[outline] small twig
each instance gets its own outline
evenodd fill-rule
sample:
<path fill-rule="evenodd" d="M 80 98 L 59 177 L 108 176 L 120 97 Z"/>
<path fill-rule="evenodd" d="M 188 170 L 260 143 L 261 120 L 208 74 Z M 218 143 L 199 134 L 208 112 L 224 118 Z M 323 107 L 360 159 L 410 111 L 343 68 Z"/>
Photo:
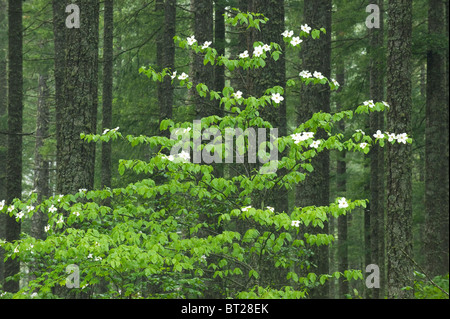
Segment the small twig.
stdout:
<path fill-rule="evenodd" d="M 420 270 L 430 282 L 433 285 L 439 289 L 445 294 L 448 296 L 449 296 L 449 293 L 442 288 L 433 281 L 423 269 L 420 265 L 419 265 L 402 249 L 401 248 L 402 253 Z"/>
<path fill-rule="evenodd" d="M 10 132 L 0 131 L 0 134 L 9 135 L 15 135 L 28 136 L 36 134 L 34 133 L 36 132 L 26 133 L 20 133 Z"/>

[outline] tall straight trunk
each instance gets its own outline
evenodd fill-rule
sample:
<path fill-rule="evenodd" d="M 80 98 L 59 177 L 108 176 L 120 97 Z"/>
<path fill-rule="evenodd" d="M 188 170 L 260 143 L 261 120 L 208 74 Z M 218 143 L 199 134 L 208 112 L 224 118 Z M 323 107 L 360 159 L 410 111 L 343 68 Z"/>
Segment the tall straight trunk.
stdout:
<path fill-rule="evenodd" d="M 176 0 L 157 1 L 157 9 L 162 15 L 161 20 L 164 25 L 163 30 L 157 41 L 157 55 L 158 65 L 162 68 L 169 68 L 174 72 L 175 64 L 175 47 L 173 39 L 176 31 Z M 171 119 L 173 116 L 173 88 L 170 77 L 166 77 L 161 83 L 158 83 L 159 122 L 165 119 Z M 167 130 L 162 132 L 164 136 L 169 137 L 171 133 Z"/>
<path fill-rule="evenodd" d="M 308 24 L 311 28 L 315 29 L 326 28 L 327 33 L 316 40 L 309 38 L 303 42 L 301 57 L 303 62 L 302 68 L 311 72 L 317 71 L 329 78 L 331 73 L 331 11 L 332 7 L 331 0 L 304 0 L 304 23 Z M 330 160 L 328 151 L 323 151 L 312 160 L 314 171 L 309 175 L 305 181 L 298 185 L 296 202 L 297 206 L 305 206 L 314 205 L 318 206 L 329 205 L 329 168 Z M 317 111 L 330 112 L 330 92 L 329 88 L 321 85 L 302 85 L 300 90 L 301 102 L 298 111 L 299 117 L 297 122 L 301 123 L 309 119 Z M 311 270 L 321 274 L 329 273 L 329 254 L 327 246 L 323 246 L 316 249 L 312 262 L 319 266 L 316 270 Z M 312 291 L 312 297 L 324 298 L 328 296 L 328 287 L 326 285 Z M 318 131 L 315 137 L 317 139 L 327 139 L 327 134 L 323 131 Z M 324 228 L 319 231 L 322 233 L 328 233 L 328 224 L 325 223 Z M 308 232 L 316 232 L 319 230 L 311 230 Z"/>
<path fill-rule="evenodd" d="M 215 0 L 215 8 L 214 17 L 215 15 L 214 24 L 214 45 L 219 55 L 225 55 L 226 37 L 225 18 L 224 20 L 225 8 L 225 2 L 222 0 Z M 225 86 L 225 66 L 220 66 L 216 65 L 214 69 L 214 81 L 215 79 L 214 89 L 217 91 L 222 91 Z M 220 101 L 217 101 L 216 108 L 219 109 L 220 107 Z M 223 117 L 223 112 L 219 112 L 218 115 Z"/>
<path fill-rule="evenodd" d="M 49 104 L 48 106 L 49 90 L 47 84 L 47 77 L 43 75 L 39 75 L 38 84 L 38 100 L 37 109 L 35 151 L 35 172 L 34 187 L 37 193 L 37 203 L 40 204 L 44 199 L 50 195 L 49 186 L 49 161 L 44 158 L 41 153 L 41 148 L 43 147 L 45 139 L 48 137 L 49 131 Z M 45 239 L 45 233 L 44 228 L 47 223 L 46 215 L 40 211 L 32 215 L 31 234 L 32 236 L 38 239 Z"/>
<path fill-rule="evenodd" d="M 7 74 L 6 43 L 6 33 L 5 36 L 5 41 L 0 41 L 0 131 L 6 132 L 7 130 L 6 124 L 7 104 Z M 7 134 L 0 134 L 0 201 L 6 199 L 6 160 Z M 4 31 L 6 29 L 6 22 L 7 2 L 4 0 L 0 0 L 0 26 L 5 25 Z M 3 285 L 4 279 L 4 252 L 3 248 L 0 248 L 0 285 Z M 5 239 L 5 215 L 0 213 L 0 239 Z M 1 34 L 2 38 L 3 40 L 3 34 Z"/>
<path fill-rule="evenodd" d="M 403 290 L 407 286 L 413 286 L 413 266 L 408 257 L 412 257 L 412 203 L 411 198 L 412 188 L 411 145 L 398 143 L 389 144 L 387 150 L 387 161 L 386 165 L 387 173 L 387 230 L 387 260 L 388 282 L 387 294 L 389 298 L 413 298 L 413 290 Z M 412 110 L 411 87 L 411 46 L 412 24 L 412 2 L 408 0 L 389 0 L 389 20 L 387 54 L 387 99 L 390 106 L 388 114 L 387 128 L 389 132 L 411 134 L 411 114 Z"/>
<path fill-rule="evenodd" d="M 443 135 L 445 148 L 444 149 L 445 158 L 443 164 L 445 167 L 445 174 L 444 172 L 445 180 L 444 186 L 445 188 L 445 195 L 444 206 L 442 210 L 444 218 L 443 217 L 442 231 L 444 235 L 442 242 L 443 248 L 442 250 L 448 255 L 443 259 L 444 263 L 444 273 L 449 273 L 449 214 L 445 213 L 449 211 L 449 150 L 449 85 L 450 87 L 449 78 L 449 49 L 448 45 L 446 49 L 445 68 L 445 73 L 446 85 L 444 86 L 445 90 L 445 99 L 446 103 L 444 117 L 444 123 L 446 123 Z M 448 43 L 449 37 L 449 0 L 444 0 L 446 16 L 445 18 L 446 32 L 446 38 Z"/>
<path fill-rule="evenodd" d="M 348 253 L 348 220 L 347 215 L 340 215 L 337 221 L 338 227 L 338 271 L 343 272 L 349 268 Z M 345 196 L 347 188 L 346 178 L 345 174 L 347 169 L 346 162 L 346 152 L 344 149 L 339 156 L 336 165 L 336 176 L 337 182 L 336 189 L 338 196 Z M 337 93 L 340 93 L 345 84 L 345 70 L 343 65 L 341 64 L 336 75 L 336 79 L 340 85 Z M 338 298 L 345 298 L 345 295 L 349 293 L 349 285 L 347 280 L 340 280 L 338 287 Z M 340 132 L 345 132 L 345 122 L 342 121 L 338 123 Z"/>
<path fill-rule="evenodd" d="M 77 2 L 80 8 L 80 28 L 69 29 L 65 31 L 65 48 L 63 80 L 61 93 L 63 98 L 56 106 L 60 122 L 57 128 L 57 156 L 58 160 L 57 183 L 57 190 L 62 194 L 76 193 L 80 188 L 93 189 L 94 182 L 95 144 L 83 142 L 80 138 L 81 133 L 91 134 L 96 133 L 96 120 L 98 101 L 97 97 L 98 81 L 98 32 L 99 4 L 98 0 L 85 0 Z"/>
<path fill-rule="evenodd" d="M 194 86 L 191 91 L 191 95 L 195 106 L 195 118 L 200 119 L 203 117 L 214 115 L 221 112 L 217 109 L 216 110 L 214 103 L 207 98 L 203 98 L 198 95 L 195 87 L 200 83 L 205 84 L 209 89 L 214 88 L 214 68 L 211 64 L 205 65 L 203 63 L 203 55 L 194 53 L 191 71 L 192 81 Z M 194 35 L 199 46 L 203 45 L 205 41 L 213 41 L 214 34 L 213 31 L 213 1 L 209 0 L 191 0 L 191 10 L 194 14 Z"/>
<path fill-rule="evenodd" d="M 22 58 L 23 48 L 22 7 L 22 1 L 9 0 L 8 5 L 8 24 L 9 28 L 8 39 L 8 59 L 9 63 L 8 68 L 8 128 L 7 161 L 6 202 L 10 204 L 16 198 L 21 198 L 22 188 L 22 151 L 23 107 L 23 62 Z M 19 239 L 21 230 L 21 223 L 16 221 L 14 216 L 10 217 L 9 214 L 6 218 L 6 241 L 11 242 Z M 5 264 L 5 278 L 16 275 L 20 270 L 20 263 L 18 259 L 8 259 Z M 5 282 L 4 291 L 16 292 L 20 289 L 18 280 L 10 280 Z"/>
<path fill-rule="evenodd" d="M 370 263 L 378 265 L 380 270 L 380 278 L 383 279 L 383 275 L 385 271 L 383 263 L 384 257 L 384 252 L 380 243 L 384 241 L 384 155 L 383 148 L 374 145 L 370 152 L 370 206 L 371 256 Z M 385 56 L 384 51 L 384 41 L 383 4 L 384 0 L 378 0 L 376 4 L 380 7 L 380 28 L 375 28 L 369 29 L 370 45 L 370 97 L 375 101 L 380 102 L 384 100 L 384 74 L 383 69 Z M 378 112 L 374 112 L 370 114 L 370 124 L 371 132 L 375 132 L 378 130 L 384 131 L 384 113 Z M 384 279 L 380 281 L 380 289 L 372 289 L 372 297 L 376 299 L 383 295 L 381 285 L 384 284 Z"/>
<path fill-rule="evenodd" d="M 444 229 L 440 227 L 444 222 L 444 215 L 448 215 L 448 203 L 445 212 L 446 189 L 445 185 L 446 173 L 445 165 L 448 159 L 442 153 L 446 146 L 445 141 L 442 137 L 446 127 L 445 115 L 447 104 L 445 97 L 445 63 L 444 58 L 446 53 L 442 49 L 430 47 L 427 53 L 427 73 L 426 96 L 425 161 L 425 232 L 424 236 L 425 266 L 428 275 L 433 276 L 445 274 L 444 259 L 448 259 L 448 251 L 443 250 Z M 428 0 L 428 31 L 431 36 L 444 36 L 444 3 L 440 0 Z"/>
<path fill-rule="evenodd" d="M 283 53 L 285 50 L 285 45 L 282 34 L 285 29 L 285 9 L 283 0 L 253 0 L 253 7 L 256 13 L 261 13 L 270 20 L 266 24 L 261 26 L 261 32 L 254 30 L 252 41 L 260 41 L 267 45 L 273 42 L 280 44 Z M 255 70 L 253 82 L 254 84 L 254 94 L 258 97 L 263 95 L 267 89 L 276 86 L 281 86 L 285 91 L 286 77 L 286 64 L 284 54 L 276 61 L 269 57 L 264 68 Z M 276 106 L 268 105 L 259 111 L 261 117 L 265 120 L 270 122 L 274 128 L 278 128 L 278 136 L 285 136 L 287 131 L 286 112 L 286 99 Z M 274 206 L 278 212 L 288 212 L 288 191 L 284 187 L 273 189 L 269 197 L 265 201 L 266 205 Z M 286 153 L 281 153 L 279 157 L 286 156 Z M 281 170 L 277 173 L 281 175 L 285 172 Z M 249 55 L 254 51 L 250 48 Z M 252 48 L 252 42 L 249 47 Z"/>
<path fill-rule="evenodd" d="M 106 0 L 104 6 L 104 24 L 103 59 L 103 70 L 102 101 L 103 105 L 102 116 L 102 125 L 103 130 L 112 128 L 113 84 L 113 57 L 114 51 L 113 51 L 114 9 L 114 0 Z M 101 177 L 101 186 L 111 188 L 111 164 L 111 157 L 112 147 L 111 143 L 102 143 Z"/>
<path fill-rule="evenodd" d="M 57 0 L 52 0 L 53 20 L 54 48 L 54 69 L 55 91 L 55 124 L 57 135 L 62 129 L 61 113 L 62 113 L 65 98 L 63 93 L 65 58 L 65 31 L 68 30 L 65 25 L 65 5 L 63 1 Z M 57 151 L 56 160 L 57 165 L 62 161 L 61 152 Z"/>

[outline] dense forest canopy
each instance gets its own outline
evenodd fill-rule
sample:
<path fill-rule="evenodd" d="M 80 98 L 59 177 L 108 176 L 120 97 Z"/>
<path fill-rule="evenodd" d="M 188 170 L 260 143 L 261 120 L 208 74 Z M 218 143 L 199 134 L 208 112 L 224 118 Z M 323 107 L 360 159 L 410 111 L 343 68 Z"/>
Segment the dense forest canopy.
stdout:
<path fill-rule="evenodd" d="M 448 0 L 382 0 L 360 1 L 326 0 L 78 0 L 28 1 L 0 0 L 0 299 L 22 298 L 43 299 L 247 299 L 262 298 L 285 299 L 309 298 L 346 299 L 449 299 L 449 209 Z"/>

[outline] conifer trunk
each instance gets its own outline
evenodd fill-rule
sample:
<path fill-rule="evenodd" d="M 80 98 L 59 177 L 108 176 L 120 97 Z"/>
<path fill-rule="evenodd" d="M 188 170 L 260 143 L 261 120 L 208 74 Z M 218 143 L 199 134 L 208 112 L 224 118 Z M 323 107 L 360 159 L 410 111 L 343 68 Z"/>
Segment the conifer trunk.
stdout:
<path fill-rule="evenodd" d="M 323 76 L 330 78 L 331 72 L 331 16 L 332 4 L 330 0 L 304 0 L 304 18 L 303 23 L 308 25 L 313 29 L 319 29 L 323 27 L 326 29 L 326 35 L 321 34 L 320 39 L 306 38 L 302 44 L 301 58 L 302 58 L 302 69 L 312 72 L 316 71 L 321 72 Z M 314 170 L 302 183 L 298 185 L 296 197 L 297 205 L 301 207 L 312 205 L 320 206 L 329 205 L 329 196 L 330 192 L 329 187 L 330 165 L 329 151 L 325 150 L 313 158 L 312 163 Z M 321 111 L 326 112 L 330 112 L 330 91 L 328 87 L 321 85 L 302 85 L 300 91 L 301 101 L 298 110 L 298 122 L 301 123 L 311 118 L 314 113 Z M 318 265 L 317 269 L 310 270 L 320 274 L 325 274 L 329 272 L 329 255 L 328 246 L 317 248 L 312 263 Z M 327 284 L 317 289 L 313 289 L 312 294 L 313 298 L 328 298 L 328 289 Z M 328 233 L 328 225 L 326 222 L 323 229 L 313 229 L 307 231 L 310 233 L 318 232 L 323 233 Z M 323 131 L 318 131 L 315 135 L 315 139 L 326 139 L 328 135 Z"/>
<path fill-rule="evenodd" d="M 386 244 L 387 254 L 388 288 L 388 298 L 396 298 L 405 299 L 413 297 L 413 291 L 402 289 L 407 286 L 413 287 L 413 266 L 407 257 L 412 257 L 412 204 L 411 200 L 412 186 L 411 144 L 396 143 L 392 145 L 388 142 L 387 153 L 387 207 L 387 240 Z M 412 109 L 411 90 L 411 46 L 412 24 L 412 2 L 408 0 L 389 0 L 389 7 L 387 61 L 387 99 L 390 106 L 387 116 L 387 131 L 397 134 L 406 133 L 411 136 L 411 113 Z"/>
<path fill-rule="evenodd" d="M 15 198 L 20 199 L 22 194 L 22 147 L 23 143 L 22 139 L 23 119 L 23 62 L 22 58 L 23 46 L 22 13 L 22 1 L 9 0 L 8 5 L 8 23 L 9 27 L 8 40 L 8 62 L 8 131 L 7 154 L 6 202 L 10 205 Z M 7 242 L 13 242 L 19 239 L 21 228 L 21 223 L 16 221 L 16 217 L 7 215 L 5 224 L 6 230 L 6 234 L 5 238 Z M 19 260 L 10 258 L 5 263 L 5 279 L 20 272 L 20 264 Z M 10 292 L 18 292 L 20 283 L 16 280 L 5 281 L 4 290 Z"/>

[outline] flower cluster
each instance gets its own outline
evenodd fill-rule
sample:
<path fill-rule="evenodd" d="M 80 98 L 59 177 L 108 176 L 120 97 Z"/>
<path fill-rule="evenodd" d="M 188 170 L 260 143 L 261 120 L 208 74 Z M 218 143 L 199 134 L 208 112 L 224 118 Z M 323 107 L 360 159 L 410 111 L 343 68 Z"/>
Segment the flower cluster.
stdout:
<path fill-rule="evenodd" d="M 314 137 L 314 133 L 312 132 L 303 132 L 301 133 L 296 133 L 291 135 L 292 139 L 293 139 L 295 144 L 299 144 L 301 141 L 305 141 L 306 140 Z"/>
<path fill-rule="evenodd" d="M 182 151 L 182 152 L 174 156 L 175 155 L 168 155 L 170 156 L 164 155 L 162 155 L 163 158 L 172 162 L 178 162 L 178 158 L 179 159 L 184 162 L 186 162 L 190 161 L 190 155 L 188 152 L 184 151 Z M 185 130 L 188 131 L 191 129 L 189 128 Z"/>
<path fill-rule="evenodd" d="M 398 134 L 386 132 L 386 134 L 388 137 L 388 141 L 391 142 L 396 140 L 399 144 L 400 143 L 406 144 L 408 139 L 408 137 L 407 133 L 402 133 Z"/>
<path fill-rule="evenodd" d="M 295 144 L 299 144 L 300 142 L 305 141 L 314 137 L 314 133 L 312 132 L 304 132 L 300 133 L 296 133 L 291 135 L 291 137 L 294 141 Z M 313 148 L 317 149 L 320 145 L 321 144 L 321 140 L 316 140 L 311 142 L 310 147 Z"/>
<path fill-rule="evenodd" d="M 241 211 L 245 212 L 252 208 L 251 204 L 250 206 L 243 207 L 242 206 Z M 265 208 L 273 213 L 275 211 L 274 207 L 268 206 Z"/>
<path fill-rule="evenodd" d="M 363 102 L 363 105 L 368 106 L 370 108 L 376 107 L 375 106 L 375 104 L 373 100 L 368 100 Z M 383 105 L 387 107 L 388 109 L 390 106 L 387 102 L 383 101 L 382 100 Z"/>
<path fill-rule="evenodd" d="M 315 71 L 312 74 L 311 72 L 307 70 L 304 70 L 299 73 L 299 76 L 304 79 L 310 79 L 314 78 L 320 80 L 326 79 L 324 75 L 321 72 Z M 331 79 L 331 83 L 332 82 L 334 86 L 338 87 L 339 85 L 338 81 L 334 80 L 336 79 Z"/>

